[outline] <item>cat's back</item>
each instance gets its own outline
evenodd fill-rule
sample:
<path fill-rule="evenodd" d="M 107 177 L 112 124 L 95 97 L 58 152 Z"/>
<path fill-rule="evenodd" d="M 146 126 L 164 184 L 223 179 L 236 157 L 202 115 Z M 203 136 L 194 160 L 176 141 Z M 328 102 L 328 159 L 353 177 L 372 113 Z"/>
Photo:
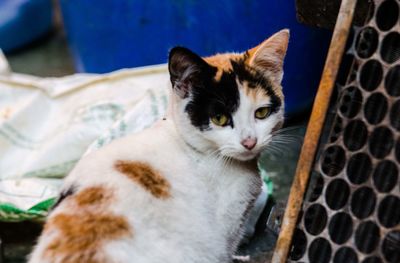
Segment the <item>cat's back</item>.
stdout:
<path fill-rule="evenodd" d="M 215 229 L 207 216 L 213 203 L 211 194 L 208 198 L 203 194 L 207 184 L 196 176 L 195 162 L 182 148 L 170 122 L 163 122 L 140 133 L 117 140 L 101 149 L 84 157 L 66 179 L 63 199 L 50 215 L 38 246 L 33 254 L 31 262 L 65 262 L 169 262 L 166 258 L 173 258 L 171 262 L 197 262 L 194 258 L 188 260 L 187 255 L 209 254 L 211 262 L 215 261 L 211 249 L 222 246 L 222 241 L 215 239 Z M 198 240 L 215 240 L 212 242 L 198 243 Z"/>

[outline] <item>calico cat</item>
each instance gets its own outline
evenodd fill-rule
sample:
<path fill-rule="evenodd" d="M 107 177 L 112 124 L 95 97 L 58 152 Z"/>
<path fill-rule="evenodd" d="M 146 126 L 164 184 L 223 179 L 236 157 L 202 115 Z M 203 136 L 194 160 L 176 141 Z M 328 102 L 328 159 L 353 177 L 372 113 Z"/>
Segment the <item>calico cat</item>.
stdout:
<path fill-rule="evenodd" d="M 260 191 L 262 181 L 257 172 L 256 159 L 260 152 L 265 149 L 283 123 L 284 105 L 281 83 L 283 72 L 283 62 L 289 40 L 289 30 L 282 30 L 252 49 L 240 54 L 234 53 L 218 54 L 204 59 L 182 46 L 170 50 L 168 66 L 172 85 L 168 115 L 146 131 L 122 138 L 82 158 L 65 180 L 63 190 L 55 207 L 49 216 L 37 245 L 30 257 L 30 263 L 123 263 L 127 262 L 148 263 L 202 263 L 231 262 L 242 235 L 242 226 L 248 212 Z"/>

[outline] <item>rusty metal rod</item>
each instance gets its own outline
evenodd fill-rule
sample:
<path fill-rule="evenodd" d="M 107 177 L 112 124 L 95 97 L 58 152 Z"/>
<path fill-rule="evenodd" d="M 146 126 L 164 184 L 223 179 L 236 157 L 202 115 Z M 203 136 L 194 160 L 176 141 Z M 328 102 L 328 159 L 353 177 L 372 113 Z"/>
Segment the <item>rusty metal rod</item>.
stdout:
<path fill-rule="evenodd" d="M 295 176 L 292 185 L 280 233 L 277 242 L 272 260 L 273 263 L 283 263 L 287 261 L 289 251 L 296 223 L 302 204 L 315 156 L 328 107 L 338 71 L 345 48 L 352 22 L 357 0 L 343 0 L 339 12 L 322 76 L 314 104 L 298 163 Z"/>

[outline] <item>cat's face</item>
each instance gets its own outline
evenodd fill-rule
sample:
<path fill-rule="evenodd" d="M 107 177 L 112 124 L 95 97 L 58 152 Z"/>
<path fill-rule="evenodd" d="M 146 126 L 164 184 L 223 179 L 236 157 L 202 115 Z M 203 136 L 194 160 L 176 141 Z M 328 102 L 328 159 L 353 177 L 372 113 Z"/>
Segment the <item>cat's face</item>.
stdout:
<path fill-rule="evenodd" d="M 286 29 L 277 33 L 258 46 L 241 54 L 221 54 L 203 59 L 187 49 L 178 47 L 171 50 L 169 60 L 169 70 L 173 88 L 172 103 L 172 111 L 177 127 L 186 142 L 198 150 L 203 152 L 219 154 L 241 160 L 249 160 L 254 158 L 265 148 L 270 141 L 274 131 L 280 128 L 283 122 L 284 104 L 281 83 L 283 73 L 282 66 L 288 43 L 289 33 Z"/>

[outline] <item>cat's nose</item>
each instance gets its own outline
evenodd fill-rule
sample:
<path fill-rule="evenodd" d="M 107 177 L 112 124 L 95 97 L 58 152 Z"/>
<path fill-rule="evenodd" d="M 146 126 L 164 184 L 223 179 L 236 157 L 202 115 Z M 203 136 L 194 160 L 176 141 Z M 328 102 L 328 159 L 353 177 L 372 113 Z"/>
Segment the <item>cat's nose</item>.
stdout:
<path fill-rule="evenodd" d="M 254 148 L 257 143 L 257 139 L 255 138 L 248 138 L 241 141 L 241 144 L 248 150 L 250 150 Z"/>

